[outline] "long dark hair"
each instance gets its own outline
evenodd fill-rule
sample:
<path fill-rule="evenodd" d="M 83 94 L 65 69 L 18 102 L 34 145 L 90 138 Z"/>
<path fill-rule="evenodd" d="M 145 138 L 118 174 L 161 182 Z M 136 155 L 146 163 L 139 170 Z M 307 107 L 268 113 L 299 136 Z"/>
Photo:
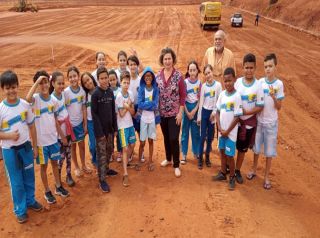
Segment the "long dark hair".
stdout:
<path fill-rule="evenodd" d="M 187 69 L 187 71 L 185 75 L 185 78 L 189 78 L 190 77 L 189 72 L 189 68 L 191 64 L 194 64 L 196 67 L 198 71 L 197 77 L 200 72 L 201 72 L 198 64 L 195 60 L 191 60 L 188 64 Z"/>
<path fill-rule="evenodd" d="M 52 94 L 54 90 L 54 86 L 53 85 L 56 81 L 59 76 L 60 76 L 64 77 L 63 76 L 62 72 L 58 71 L 54 71 L 51 76 L 49 90 L 49 94 Z"/>
<path fill-rule="evenodd" d="M 89 76 L 91 79 L 95 87 L 97 87 L 97 84 L 94 78 L 91 74 L 92 73 L 86 72 L 85 72 L 81 75 L 80 79 L 81 85 L 86 94 L 86 99 L 87 101 L 89 90 L 90 89 L 87 89 L 84 85 L 82 80 L 85 75 Z"/>

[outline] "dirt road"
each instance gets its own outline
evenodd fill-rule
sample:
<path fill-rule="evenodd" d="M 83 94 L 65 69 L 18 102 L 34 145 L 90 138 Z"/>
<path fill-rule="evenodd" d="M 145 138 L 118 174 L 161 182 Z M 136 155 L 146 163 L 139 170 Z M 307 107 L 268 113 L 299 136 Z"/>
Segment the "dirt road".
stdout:
<path fill-rule="evenodd" d="M 72 197 L 65 199 L 58 198 L 58 204 L 51 206 L 46 206 L 46 210 L 39 215 L 29 211 L 30 221 L 24 225 L 17 224 L 13 215 L 9 188 L 6 182 L 3 166 L 0 167 L 0 237 L 194 237 L 319 237 L 320 199 L 320 156 L 319 95 L 320 89 L 319 74 L 320 41 L 312 36 L 297 32 L 281 25 L 263 21 L 257 28 L 253 24 L 253 16 L 245 15 L 245 24 L 243 28 L 230 28 L 229 17 L 234 10 L 226 7 L 223 11 L 223 23 L 221 27 L 228 33 L 227 47 L 235 53 L 237 64 L 237 70 L 241 75 L 241 61 L 244 54 L 250 52 L 254 53 L 258 60 L 257 77 L 263 76 L 263 57 L 266 53 L 275 52 L 279 59 L 278 75 L 284 81 L 286 97 L 280 116 L 278 158 L 273 161 L 272 178 L 273 190 L 265 191 L 262 187 L 265 160 L 261 159 L 258 179 L 237 186 L 235 191 L 229 193 L 226 183 L 213 183 L 210 178 L 218 169 L 219 161 L 216 153 L 212 153 L 213 168 L 199 171 L 190 153 L 190 163 L 182 167 L 182 177 L 176 180 L 172 168 L 160 168 L 159 163 L 164 157 L 163 138 L 159 127 L 155 153 L 156 170 L 150 174 L 144 166 L 140 172 L 129 170 L 131 186 L 125 189 L 121 184 L 121 176 L 109 179 L 112 192 L 106 195 L 98 191 L 96 175 L 91 175 L 77 180 L 77 186 L 70 189 Z M 74 64 L 80 67 L 81 71 L 94 69 L 94 52 L 101 49 L 107 53 L 108 67 L 116 67 L 116 53 L 121 49 L 128 50 L 131 46 L 136 49 L 144 65 L 150 65 L 157 70 L 161 67 L 157 63 L 160 50 L 166 46 L 173 47 L 178 57 L 177 68 L 185 72 L 188 60 L 193 58 L 201 62 L 206 49 L 212 45 L 212 32 L 203 32 L 199 26 L 198 5 L 193 6 L 129 7 L 98 7 L 44 10 L 38 13 L 12 14 L 0 18 L 0 73 L 9 68 L 17 72 L 21 81 L 21 97 L 25 95 L 32 82 L 32 77 L 35 71 L 41 68 L 49 70 L 59 69 L 65 72 L 68 66 Z M 39 171 L 37 167 L 36 186 L 36 197 L 45 205 Z M 244 164 L 243 173 L 248 171 L 252 161 L 252 154 L 248 153 Z M 121 171 L 120 164 L 112 163 L 111 167 Z M 52 172 L 49 178 L 53 186 Z"/>

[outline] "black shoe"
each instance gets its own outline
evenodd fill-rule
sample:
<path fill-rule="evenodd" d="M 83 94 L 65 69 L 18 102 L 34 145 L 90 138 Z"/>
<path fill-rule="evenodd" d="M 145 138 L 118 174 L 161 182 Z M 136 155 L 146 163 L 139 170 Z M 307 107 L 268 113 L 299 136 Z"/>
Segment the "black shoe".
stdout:
<path fill-rule="evenodd" d="M 235 170 L 235 177 L 236 181 L 240 184 L 243 184 L 243 180 L 240 170 Z"/>
<path fill-rule="evenodd" d="M 18 223 L 22 224 L 23 223 L 27 222 L 28 221 L 28 217 L 27 214 L 22 214 L 24 215 L 17 216 L 17 219 Z"/>
<path fill-rule="evenodd" d="M 67 175 L 66 180 L 66 182 L 69 187 L 71 187 L 75 186 L 75 182 L 72 177 L 71 174 L 69 175 Z"/>
<path fill-rule="evenodd" d="M 43 207 L 39 202 L 35 201 L 35 203 L 31 205 L 27 206 L 29 207 L 27 208 L 37 212 L 42 210 L 43 208 Z"/>
<path fill-rule="evenodd" d="M 234 190 L 235 186 L 235 179 L 236 181 L 235 176 L 230 176 L 229 181 L 229 190 Z"/>
<path fill-rule="evenodd" d="M 100 189 L 105 193 L 109 193 L 110 192 L 110 188 L 108 184 L 106 183 L 108 182 L 102 181 L 101 180 L 99 187 L 100 185 Z"/>
<path fill-rule="evenodd" d="M 108 177 L 113 177 L 119 174 L 118 173 L 118 172 L 112 169 L 109 169 L 106 174 Z"/>
<path fill-rule="evenodd" d="M 201 170 L 203 169 L 203 159 L 201 155 L 199 158 L 198 156 L 198 169 Z"/>
<path fill-rule="evenodd" d="M 223 181 L 227 179 L 225 174 L 223 174 L 220 170 L 217 175 L 212 177 L 212 180 L 215 181 Z"/>
<path fill-rule="evenodd" d="M 205 162 L 207 167 L 211 167 L 212 165 L 210 160 L 209 155 L 206 155 L 206 157 Z"/>
<path fill-rule="evenodd" d="M 55 194 L 63 197 L 68 197 L 70 195 L 68 191 L 65 189 L 64 189 L 62 185 L 61 186 L 57 188 L 56 186 Z"/>
<path fill-rule="evenodd" d="M 49 205 L 50 204 L 56 203 L 56 198 L 52 195 L 51 191 L 49 191 L 45 193 L 44 197 Z"/>

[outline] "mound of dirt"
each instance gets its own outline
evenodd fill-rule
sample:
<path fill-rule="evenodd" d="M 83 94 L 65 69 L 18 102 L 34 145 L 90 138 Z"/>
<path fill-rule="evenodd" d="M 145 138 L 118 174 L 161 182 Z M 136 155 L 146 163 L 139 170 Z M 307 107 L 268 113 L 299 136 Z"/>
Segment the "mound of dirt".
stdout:
<path fill-rule="evenodd" d="M 242 8 L 250 11 L 257 12 L 264 16 L 279 20 L 285 23 L 310 31 L 320 34 L 320 1 L 316 0 L 308 0 L 310 1 L 302 0 L 280 0 L 275 4 L 270 5 L 270 0 L 263 0 L 259 1 L 253 0 L 229 0 L 229 4 L 233 6 Z"/>

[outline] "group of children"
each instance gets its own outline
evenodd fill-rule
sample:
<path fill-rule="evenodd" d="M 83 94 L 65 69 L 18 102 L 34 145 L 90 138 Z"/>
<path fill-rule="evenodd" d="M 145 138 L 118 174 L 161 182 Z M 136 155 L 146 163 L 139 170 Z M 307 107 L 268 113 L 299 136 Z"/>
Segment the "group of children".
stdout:
<path fill-rule="evenodd" d="M 18 97 L 18 77 L 13 71 L 6 71 L 1 76 L 0 81 L 5 97 L 0 106 L 1 140 L 5 167 L 10 185 L 15 213 L 20 224 L 27 221 L 27 209 L 42 210 L 42 205 L 34 199 L 35 181 L 33 159 L 40 165 L 41 178 L 45 191 L 44 197 L 49 204 L 55 203 L 56 200 L 49 187 L 47 176 L 47 166 L 50 159 L 55 182 L 54 194 L 64 197 L 69 196 L 69 192 L 61 185 L 61 173 L 64 161 L 66 161 L 66 182 L 68 186 L 75 186 L 71 173 L 71 158 L 75 167 L 74 173 L 78 178 L 84 173 L 92 173 L 92 169 L 85 164 L 85 135 L 89 134 L 89 148 L 93 165 L 97 170 L 100 190 L 108 193 L 110 189 L 105 176 L 116 176 L 117 172 L 109 168 L 109 163 L 114 158 L 123 164 L 123 186 L 129 186 L 128 167 L 131 162 L 136 140 L 136 131 L 140 142 L 138 157 L 139 163 L 144 161 L 144 146 L 148 139 L 149 146 L 148 171 L 154 170 L 153 155 L 153 145 L 156 138 L 156 125 L 160 123 L 160 115 L 158 110 L 159 98 L 159 90 L 154 73 L 150 67 L 142 68 L 136 53 L 128 57 L 125 52 L 119 51 L 118 58 L 120 67 L 115 70 L 106 70 L 106 56 L 102 51 L 96 54 L 97 69 L 91 73 L 86 72 L 81 74 L 74 65 L 67 70 L 69 85 L 66 89 L 64 76 L 60 71 L 53 72 L 51 76 L 45 71 L 38 71 L 33 78 L 34 84 L 24 100 Z M 275 75 L 277 60 L 274 54 L 267 55 L 264 62 L 266 77 L 259 80 L 255 78 L 256 59 L 254 55 L 248 53 L 243 60 L 244 77 L 236 80 L 234 68 L 227 68 L 224 72 L 224 91 L 220 82 L 214 79 L 212 66 L 207 64 L 204 68 L 205 83 L 201 83 L 199 76 L 200 70 L 197 62 L 191 61 L 188 66 L 185 82 L 186 94 L 187 94 L 181 134 L 182 154 L 181 164 L 187 164 L 188 141 L 190 129 L 192 140 L 192 151 L 198 162 L 198 168 L 202 170 L 204 146 L 206 141 L 205 161 L 206 167 L 211 167 L 210 152 L 216 126 L 219 134 L 218 144 L 221 160 L 221 171 L 212 179 L 216 181 L 226 180 L 226 175 L 230 172 L 229 188 L 234 190 L 235 182 L 243 183 L 240 171 L 244 156 L 248 149 L 253 147 L 254 155 L 254 165 L 246 178 L 253 179 L 256 175 L 258 160 L 263 145 L 267 162 L 264 187 L 270 189 L 269 173 L 271 165 L 271 159 L 276 156 L 278 120 L 277 112 L 281 107 L 281 101 L 284 97 L 282 82 Z M 81 168 L 78 163 L 76 149 L 78 144 Z M 234 158 L 236 147 L 238 151 L 236 164 Z M 115 151 L 114 144 L 116 144 L 118 155 Z M 140 78 L 138 74 L 143 71 Z"/>

